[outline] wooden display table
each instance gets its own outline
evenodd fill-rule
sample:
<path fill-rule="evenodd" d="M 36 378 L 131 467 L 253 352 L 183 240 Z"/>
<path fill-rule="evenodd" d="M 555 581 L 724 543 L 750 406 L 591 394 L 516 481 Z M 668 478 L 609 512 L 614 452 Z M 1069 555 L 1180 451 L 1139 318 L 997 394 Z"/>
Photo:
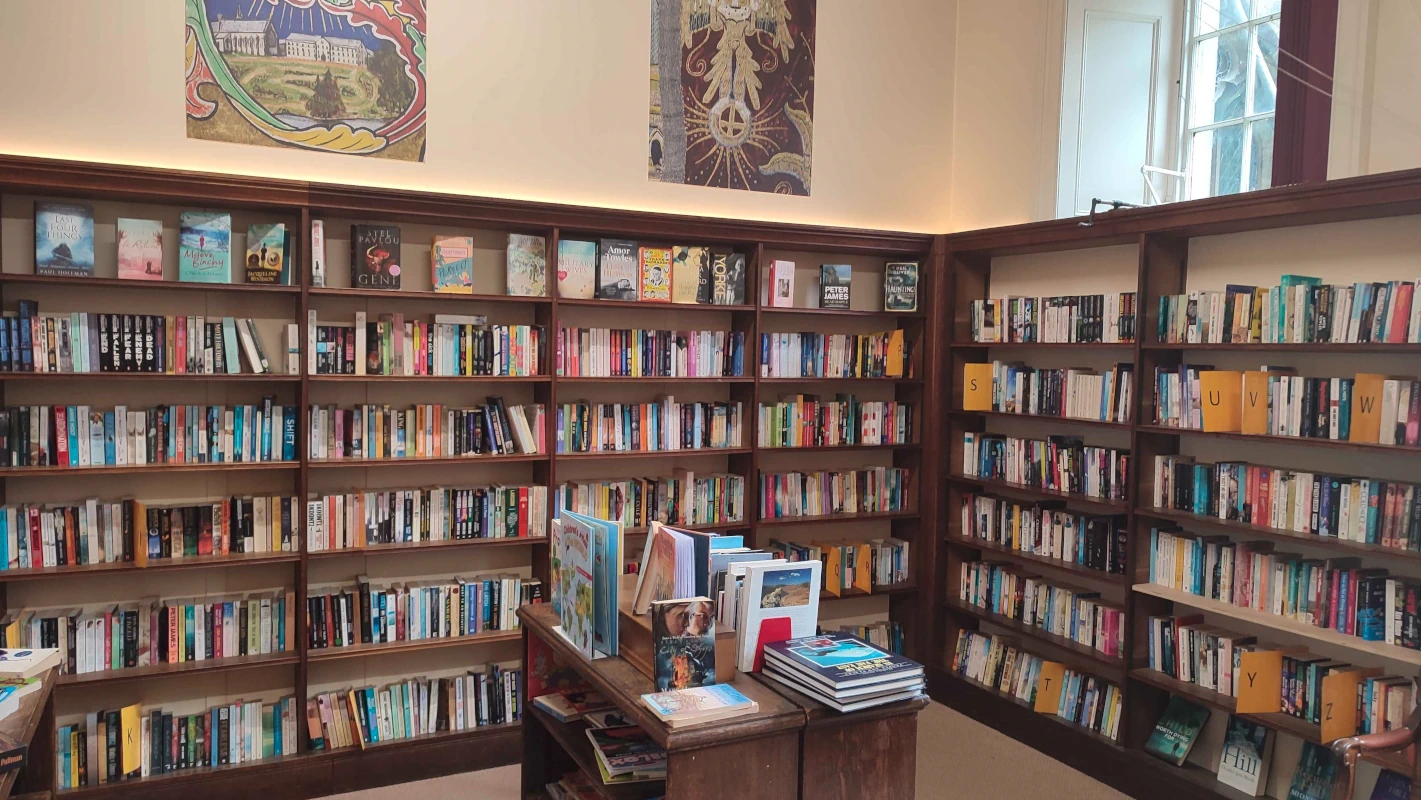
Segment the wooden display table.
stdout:
<path fill-rule="evenodd" d="M 42 686 L 21 699 L 18 710 L 0 722 L 0 738 L 29 746 L 40 735 L 54 738 L 54 723 L 51 695 L 57 673 L 57 669 L 49 669 L 41 676 Z M 26 764 L 22 768 L 4 773 L 0 778 L 0 800 L 9 797 L 19 783 L 22 792 L 46 788 L 54 773 L 53 761 L 41 757 L 50 752 L 47 748 L 32 748 Z"/>

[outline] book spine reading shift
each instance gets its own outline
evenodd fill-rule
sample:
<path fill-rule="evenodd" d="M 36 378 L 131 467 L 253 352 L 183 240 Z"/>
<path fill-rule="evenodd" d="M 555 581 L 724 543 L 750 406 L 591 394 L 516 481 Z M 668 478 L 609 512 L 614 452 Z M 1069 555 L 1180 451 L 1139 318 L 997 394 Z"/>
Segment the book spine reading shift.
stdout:
<path fill-rule="evenodd" d="M 435 315 L 434 322 L 405 321 L 402 314 L 381 314 L 376 322 L 366 322 L 366 312 L 356 312 L 354 324 L 317 323 L 315 310 L 310 312 L 309 371 L 315 375 L 423 376 L 448 377 L 486 376 L 502 377 L 539 375 L 546 345 L 546 330 L 540 326 L 488 324 L 483 316 Z"/>
<path fill-rule="evenodd" d="M 339 648 L 355 645 L 469 636 L 487 631 L 516 630 L 520 626 L 515 612 L 519 605 L 542 601 L 540 582 L 515 576 L 499 575 L 433 580 L 416 584 L 399 584 L 375 588 L 362 575 L 355 586 L 312 590 L 307 600 L 309 649 Z"/>
<path fill-rule="evenodd" d="M 905 584 L 910 580 L 909 542 L 899 539 L 887 537 L 859 542 L 825 542 L 802 544 L 771 539 L 766 549 L 775 557 L 792 562 L 818 561 L 825 565 L 823 576 L 823 588 L 834 596 L 849 594 L 862 587 L 866 583 L 873 588 L 886 587 Z"/>
<path fill-rule="evenodd" d="M 406 544 L 474 539 L 543 537 L 547 535 L 547 489 L 542 485 L 463 488 L 440 487 L 357 491 L 320 497 L 307 501 L 307 522 L 309 549 L 313 552 L 367 547 L 371 545 Z"/>
<path fill-rule="evenodd" d="M 912 405 L 893 401 L 860 401 L 855 396 L 841 394 L 830 400 L 821 400 L 811 395 L 796 395 L 783 398 L 776 404 L 760 404 L 757 424 L 759 446 L 763 448 L 780 447 L 796 448 L 897 445 L 909 444 L 914 438 Z"/>
<path fill-rule="evenodd" d="M 1016 342 L 1025 343 L 1133 343 L 1136 335 L 1136 293 L 1122 293 L 1045 297 L 1016 297 L 972 301 L 971 310 L 971 331 L 973 342 L 990 343 Z"/>
<path fill-rule="evenodd" d="M 1028 503 L 983 495 L 965 494 L 962 505 L 961 531 L 964 538 L 987 541 L 1016 551 L 1073 564 L 1084 568 L 1116 575 L 1126 575 L 1127 528 L 1125 515 L 1087 515 L 1074 513 L 1066 509 L 1064 501 L 1045 501 Z"/>
<path fill-rule="evenodd" d="M 668 396 L 651 403 L 595 403 L 583 402 L 558 405 L 556 422 L 558 452 L 640 452 L 732 448 L 742 447 L 743 405 L 738 402 L 707 402 L 677 403 L 673 397 Z"/>
<path fill-rule="evenodd" d="M 58 466 L 63 467 L 114 466 L 173 464 L 295 461 L 296 407 L 275 405 L 275 398 L 267 395 L 260 404 L 235 406 L 161 405 L 145 410 L 130 410 L 123 405 L 104 412 L 87 406 L 14 406 L 0 409 L 0 464 L 16 467 Z"/>
<path fill-rule="evenodd" d="M 372 686 L 322 693 L 308 700 L 307 718 L 313 750 L 373 745 L 443 732 L 469 730 L 485 726 L 516 722 L 521 719 L 520 670 L 495 666 L 483 667 L 464 675 L 430 679 L 413 678 L 381 687 Z"/>
<path fill-rule="evenodd" d="M 741 475 L 725 474 L 697 475 L 691 471 L 677 470 L 669 477 L 640 478 L 572 481 L 561 484 L 556 491 L 553 507 L 603 519 L 617 521 L 629 528 L 645 528 L 653 521 L 671 525 L 708 525 L 740 523 L 745 521 L 745 479 Z"/>
<path fill-rule="evenodd" d="M 1099 592 L 1084 592 L 1049 584 L 1039 577 L 1023 574 L 1014 567 L 994 562 L 966 562 L 961 565 L 959 599 L 996 614 L 1093 648 L 1106 656 L 1120 657 L 1123 645 L 1125 616 L 1123 611 L 1102 603 Z"/>
<path fill-rule="evenodd" d="M 901 378 L 905 375 L 904 331 L 897 331 L 869 334 L 761 333 L 761 377 L 780 378 L 812 377 L 817 378 Z"/>
<path fill-rule="evenodd" d="M 1193 291 L 1186 294 L 1160 296 L 1157 341 L 1171 343 L 1416 343 L 1421 340 L 1421 304 L 1415 301 L 1417 282 L 1397 281 L 1343 285 L 1322 285 L 1319 279 L 1285 274 L 1280 285 L 1268 287 L 1229 285 L 1222 291 Z"/>
<path fill-rule="evenodd" d="M 1026 439 L 990 434 L 968 432 L 964 433 L 963 471 L 966 476 L 1007 482 L 1033 488 L 1070 493 L 1108 500 L 1124 500 L 1129 478 L 1130 455 L 1128 450 L 1085 445 L 1079 437 L 1053 436 L 1045 440 Z"/>
<path fill-rule="evenodd" d="M 1085 369 L 1036 369 L 1018 363 L 992 362 L 992 410 L 996 412 L 1106 421 L 1124 423 L 1129 422 L 1133 367 L 1132 363 L 1119 363 L 1104 374 Z"/>
<path fill-rule="evenodd" d="M 903 468 L 887 467 L 870 467 L 856 470 L 829 470 L 810 472 L 764 473 L 760 476 L 759 513 L 761 519 L 820 516 L 859 513 L 894 513 L 908 510 L 909 471 Z"/>
<path fill-rule="evenodd" d="M 745 374 L 745 333 L 735 331 L 683 331 L 563 327 L 559 332 L 557 375 L 574 377 L 739 377 Z"/>
<path fill-rule="evenodd" d="M 487 405 L 467 408 L 451 408 L 436 404 L 424 404 L 401 410 L 385 405 L 364 405 L 348 408 L 312 406 L 310 410 L 310 457 L 314 460 L 397 458 L 428 458 L 546 452 L 542 405 L 507 406 L 502 399 L 490 397 Z"/>
<path fill-rule="evenodd" d="M 1367 478 L 1323 474 L 1240 462 L 1196 463 L 1184 456 L 1156 456 L 1152 496 L 1154 507 L 1346 541 L 1414 551 L 1421 550 L 1421 501 L 1416 484 Z"/>

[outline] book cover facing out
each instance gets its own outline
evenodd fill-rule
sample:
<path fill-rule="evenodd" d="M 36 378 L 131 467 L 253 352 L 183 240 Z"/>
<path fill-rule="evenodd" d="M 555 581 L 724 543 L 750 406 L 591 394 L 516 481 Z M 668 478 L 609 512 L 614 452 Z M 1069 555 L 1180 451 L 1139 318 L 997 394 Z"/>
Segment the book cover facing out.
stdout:
<path fill-rule="evenodd" d="M 1191 702 L 1177 695 L 1172 697 L 1147 740 L 1144 747 L 1147 752 L 1176 766 L 1182 765 L 1209 716 L 1210 712 L 1208 708 Z"/>
<path fill-rule="evenodd" d="M 547 297 L 546 255 L 546 243 L 544 237 L 510 233 L 508 241 L 506 266 L 507 274 L 507 286 L 506 293 L 511 296 L 528 296 Z"/>
<path fill-rule="evenodd" d="M 653 663 L 655 683 L 658 691 L 693 688 L 716 683 L 714 640 L 715 633 L 713 605 L 707 597 L 696 598 L 665 600 L 652 603 Z"/>
<path fill-rule="evenodd" d="M 1302 747 L 1302 752 L 1287 795 L 1285 800 L 1328 800 L 1331 795 L 1331 786 L 1334 765 L 1330 751 L 1326 746 L 1304 740 Z"/>
<path fill-rule="evenodd" d="M 706 249 L 701 247 L 683 246 L 674 246 L 672 250 L 672 302 L 680 304 L 695 304 L 699 302 L 700 277 L 706 255 Z"/>
<path fill-rule="evenodd" d="M 186 282 L 213 283 L 229 283 L 231 279 L 230 263 L 231 255 L 231 215 L 223 213 L 200 211 L 182 212 L 180 219 L 179 248 L 179 280 Z"/>
<path fill-rule="evenodd" d="M 644 302 L 656 302 L 669 303 L 671 299 L 671 253 L 669 249 L 644 247 L 639 250 L 640 260 L 640 300 Z"/>
<path fill-rule="evenodd" d="M 846 310 L 850 308 L 850 288 L 852 275 L 851 266 L 846 264 L 822 264 L 821 269 L 820 300 L 820 307 L 824 309 L 833 309 Z"/>
<path fill-rule="evenodd" d="M 639 279 L 637 246 L 635 241 L 604 239 L 599 242 L 599 257 L 597 263 L 597 298 L 605 300 L 634 301 L 638 300 L 638 287 Z"/>
<path fill-rule="evenodd" d="M 1251 796 L 1260 796 L 1266 780 L 1270 749 L 1269 728 L 1234 715 L 1230 715 L 1217 773 L 1219 781 Z"/>
<path fill-rule="evenodd" d="M 161 220 L 118 218 L 116 224 L 117 252 L 117 274 L 120 279 L 158 281 L 163 280 L 163 232 Z"/>
<path fill-rule="evenodd" d="M 434 239 L 431 251 L 432 268 L 431 277 L 431 287 L 435 293 L 473 294 L 474 241 L 472 237 L 462 236 L 441 236 Z"/>
<path fill-rule="evenodd" d="M 351 287 L 366 289 L 397 290 L 401 288 L 402 268 L 400 264 L 401 233 L 399 226 L 381 225 L 353 225 L 351 237 Z"/>
<path fill-rule="evenodd" d="M 590 241 L 568 240 L 560 240 L 558 244 L 557 270 L 558 274 L 558 293 L 561 298 L 574 299 L 594 299 L 596 292 L 596 275 L 597 243 Z"/>
<path fill-rule="evenodd" d="M 745 303 L 746 263 L 744 253 L 716 253 L 711 260 L 710 283 L 711 303 L 718 305 L 740 305 Z"/>
<path fill-rule="evenodd" d="M 93 209 L 90 205 L 47 203 L 40 202 L 35 204 L 35 275 L 92 277 L 94 273 L 94 230 Z"/>
<path fill-rule="evenodd" d="M 884 306 L 886 311 L 907 312 L 917 312 L 917 291 L 919 264 L 915 262 L 890 262 L 885 265 Z"/>
<path fill-rule="evenodd" d="M 835 686 L 845 681 L 873 678 L 879 683 L 923 673 L 922 665 L 905 657 L 884 651 L 869 644 L 858 638 L 843 632 L 827 632 L 819 635 L 798 638 L 766 645 L 766 653 L 772 653 Z"/>
<path fill-rule="evenodd" d="M 286 226 L 282 223 L 251 224 L 248 231 L 245 269 L 247 283 L 280 284 L 285 265 Z"/>

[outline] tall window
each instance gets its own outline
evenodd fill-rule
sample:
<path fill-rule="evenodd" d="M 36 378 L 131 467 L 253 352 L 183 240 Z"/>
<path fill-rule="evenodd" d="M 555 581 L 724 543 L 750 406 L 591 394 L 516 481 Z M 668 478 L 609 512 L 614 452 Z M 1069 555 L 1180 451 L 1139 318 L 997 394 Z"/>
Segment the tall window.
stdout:
<path fill-rule="evenodd" d="M 1267 188 L 1271 186 L 1281 0 L 1191 0 L 1185 94 L 1185 151 L 1187 155 L 1187 190 L 1189 200 Z"/>

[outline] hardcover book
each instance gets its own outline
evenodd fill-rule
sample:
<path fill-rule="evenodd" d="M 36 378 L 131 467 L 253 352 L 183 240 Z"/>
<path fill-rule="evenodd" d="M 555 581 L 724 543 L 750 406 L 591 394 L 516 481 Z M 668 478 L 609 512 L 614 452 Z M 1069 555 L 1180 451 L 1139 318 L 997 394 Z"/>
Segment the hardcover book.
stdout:
<path fill-rule="evenodd" d="M 917 293 L 919 264 L 915 262 L 890 262 L 885 265 L 884 306 L 886 311 L 907 312 L 917 312 Z"/>
<path fill-rule="evenodd" d="M 544 237 L 510 233 L 508 242 L 506 266 L 507 274 L 507 294 L 511 296 L 528 296 L 547 297 L 546 267 L 546 245 Z"/>
<path fill-rule="evenodd" d="M 701 271 L 706 254 L 705 247 L 677 246 L 672 248 L 672 302 L 680 304 L 698 304 Z"/>
<path fill-rule="evenodd" d="M 180 219 L 179 246 L 179 280 L 186 282 L 213 283 L 230 283 L 231 215 L 223 213 L 202 211 L 182 212 Z"/>
<path fill-rule="evenodd" d="M 1302 744 L 1302 752 L 1287 795 L 1285 800 L 1327 800 L 1331 795 L 1331 787 L 1334 766 L 1329 747 L 1304 740 Z"/>
<path fill-rule="evenodd" d="M 904 657 L 884 651 L 844 632 L 828 632 L 765 645 L 765 659 L 782 672 L 823 685 L 818 690 L 827 692 L 895 682 L 923 676 L 924 666 Z"/>
<path fill-rule="evenodd" d="M 473 294 L 474 241 L 472 237 L 462 236 L 436 236 L 433 241 L 431 252 L 431 287 L 435 293 Z"/>
<path fill-rule="evenodd" d="M 1411 781 L 1404 775 L 1388 770 L 1381 770 L 1370 796 L 1370 800 L 1410 800 L 1411 794 Z"/>
<path fill-rule="evenodd" d="M 761 627 L 769 620 L 786 619 L 789 629 L 787 639 L 814 635 L 817 626 L 819 595 L 822 584 L 822 563 L 816 560 L 785 564 L 747 563 L 742 592 L 744 597 L 737 614 L 737 667 L 744 672 L 754 671 L 759 651 Z"/>
<path fill-rule="evenodd" d="M 710 284 L 711 303 L 718 305 L 741 305 L 745 303 L 746 265 L 744 253 L 717 253 L 712 257 Z"/>
<path fill-rule="evenodd" d="M 1219 781 L 1251 796 L 1261 796 L 1265 788 L 1273 742 L 1268 728 L 1234 715 L 1230 715 L 1217 773 Z"/>
<path fill-rule="evenodd" d="M 558 244 L 558 257 L 557 261 L 559 297 L 571 299 L 594 299 L 596 290 L 597 244 L 591 241 L 568 240 L 560 240 Z"/>
<path fill-rule="evenodd" d="M 562 518 L 563 526 L 561 537 L 560 574 L 557 585 L 561 595 L 559 602 L 561 628 L 564 636 L 589 660 L 593 658 L 594 649 L 593 642 L 594 626 L 593 545 L 591 528 L 573 519 L 564 511 Z"/>
<path fill-rule="evenodd" d="M 823 264 L 821 268 L 820 301 L 820 308 L 827 309 L 850 309 L 850 289 L 852 274 L 851 266 L 846 264 Z"/>
<path fill-rule="evenodd" d="M 351 287 L 364 289 L 397 290 L 401 288 L 401 234 L 399 226 L 385 225 L 352 225 L 351 238 Z"/>
<path fill-rule="evenodd" d="M 247 283 L 279 284 L 286 266 L 285 256 L 287 239 L 285 223 L 250 224 L 247 237 L 246 277 Z"/>
<path fill-rule="evenodd" d="M 633 241 L 604 239 L 600 241 L 600 250 L 597 265 L 597 298 L 607 300 L 636 301 L 638 297 L 639 274 L 637 245 Z"/>
<path fill-rule="evenodd" d="M 92 277 L 94 273 L 94 231 L 93 208 L 89 205 L 36 202 L 35 207 L 35 275 Z"/>
<path fill-rule="evenodd" d="M 570 527 L 587 532 L 592 553 L 591 571 L 593 587 L 592 627 L 593 649 L 608 655 L 617 655 L 619 640 L 618 627 L 619 623 L 618 606 L 622 540 L 621 523 L 603 520 L 564 510 L 561 514 L 565 537 Z M 565 595 L 563 604 L 569 599 Z"/>
<path fill-rule="evenodd" d="M 121 279 L 159 281 L 163 280 L 163 250 L 162 245 L 163 231 L 161 221 L 155 220 L 118 218 L 116 224 L 117 246 L 117 275 Z"/>
<path fill-rule="evenodd" d="M 670 251 L 664 248 L 652 248 L 644 247 L 639 250 L 640 262 L 640 300 L 646 302 L 670 303 L 671 298 L 671 274 Z"/>
<path fill-rule="evenodd" d="M 706 596 L 696 598 L 664 600 L 652 603 L 651 613 L 652 619 L 654 679 L 658 690 L 686 689 L 715 684 L 715 641 L 714 610 L 712 602 Z"/>
<path fill-rule="evenodd" d="M 775 260 L 771 262 L 770 275 L 770 291 L 769 304 L 773 307 L 793 308 L 795 268 L 794 261 Z"/>
<path fill-rule="evenodd" d="M 1210 713 L 1208 708 L 1191 702 L 1177 695 L 1173 695 L 1143 747 L 1147 752 L 1176 766 L 1182 765 L 1193 746 Z"/>

